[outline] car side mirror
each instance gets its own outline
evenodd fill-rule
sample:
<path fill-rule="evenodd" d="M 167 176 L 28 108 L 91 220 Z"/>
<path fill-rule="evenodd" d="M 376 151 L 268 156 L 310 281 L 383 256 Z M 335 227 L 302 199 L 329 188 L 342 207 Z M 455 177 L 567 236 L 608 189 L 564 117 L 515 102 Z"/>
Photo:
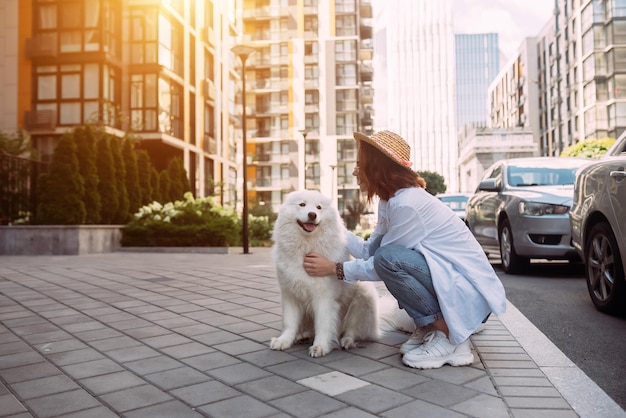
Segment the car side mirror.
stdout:
<path fill-rule="evenodd" d="M 496 179 L 490 179 L 492 178 L 483 180 L 479 183 L 478 190 L 482 191 L 495 192 L 499 191 L 499 188 Z"/>

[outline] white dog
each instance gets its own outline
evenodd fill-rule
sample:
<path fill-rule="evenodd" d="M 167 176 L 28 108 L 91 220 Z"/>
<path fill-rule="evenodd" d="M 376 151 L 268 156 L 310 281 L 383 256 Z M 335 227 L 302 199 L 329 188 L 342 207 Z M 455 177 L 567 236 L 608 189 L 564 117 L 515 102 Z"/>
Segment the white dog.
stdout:
<path fill-rule="evenodd" d="M 309 338 L 314 338 L 308 354 L 312 357 L 324 356 L 339 345 L 346 349 L 357 347 L 357 341 L 375 341 L 379 335 L 378 292 L 372 282 L 361 282 L 350 284 L 338 280 L 335 276 L 321 277 L 311 277 L 305 271 L 303 265 L 305 254 L 314 252 L 336 262 L 348 260 L 342 222 L 336 209 L 332 207 L 330 199 L 315 191 L 304 190 L 290 193 L 281 207 L 273 232 L 273 253 L 277 276 L 281 291 L 283 319 L 283 330 L 280 336 L 271 339 L 270 348 L 274 350 L 284 350 L 289 348 L 297 341 Z"/>

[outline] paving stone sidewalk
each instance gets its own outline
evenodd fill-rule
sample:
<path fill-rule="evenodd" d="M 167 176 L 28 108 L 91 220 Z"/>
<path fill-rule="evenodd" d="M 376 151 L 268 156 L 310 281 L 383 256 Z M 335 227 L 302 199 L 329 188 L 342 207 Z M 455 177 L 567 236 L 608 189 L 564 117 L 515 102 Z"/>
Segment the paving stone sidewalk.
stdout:
<path fill-rule="evenodd" d="M 280 296 L 269 249 L 253 249 L 251 254 L 116 253 L 74 256 L 0 257 L 0 417 L 273 417 L 571 417 L 595 415 L 575 408 L 498 317 L 490 319 L 484 332 L 471 337 L 476 360 L 471 367 L 445 367 L 435 370 L 415 370 L 402 365 L 398 347 L 408 336 L 400 332 L 387 332 L 380 341 L 361 344 L 361 348 L 346 351 L 336 350 L 323 358 L 309 358 L 305 344 L 283 352 L 270 351 L 267 342 L 281 330 Z M 624 413 L 609 403 L 609 414 Z M 604 408 L 596 416 L 609 416 Z"/>

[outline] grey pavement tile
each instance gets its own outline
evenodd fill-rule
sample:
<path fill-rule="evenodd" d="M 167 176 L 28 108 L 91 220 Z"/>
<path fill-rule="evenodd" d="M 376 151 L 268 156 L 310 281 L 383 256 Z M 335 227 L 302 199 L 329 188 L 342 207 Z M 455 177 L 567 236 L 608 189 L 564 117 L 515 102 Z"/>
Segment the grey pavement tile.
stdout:
<path fill-rule="evenodd" d="M 176 332 L 180 334 L 188 337 L 192 337 L 212 332 L 219 330 L 214 327 L 205 324 L 199 323 L 198 324 L 190 325 L 176 328 Z"/>
<path fill-rule="evenodd" d="M 326 373 L 333 371 L 332 369 L 304 360 L 297 360 L 286 363 L 283 363 L 265 368 L 268 371 L 272 373 L 286 378 L 295 381 L 305 378 Z"/>
<path fill-rule="evenodd" d="M 416 370 L 416 372 L 428 377 L 438 380 L 444 381 L 455 384 L 461 385 L 487 375 L 487 372 L 481 368 L 476 367 L 477 363 L 476 361 L 472 367 L 461 367 L 445 366 L 438 369 Z"/>
<path fill-rule="evenodd" d="M 241 340 L 242 337 L 234 333 L 229 332 L 221 330 L 216 331 L 196 336 L 192 339 L 211 346 L 222 343 L 232 341 Z"/>
<path fill-rule="evenodd" d="M 100 406 L 84 410 L 79 411 L 74 413 L 67 413 L 62 415 L 62 418 L 119 418 L 119 415 L 115 413 L 108 408 L 102 405 Z"/>
<path fill-rule="evenodd" d="M 159 355 L 159 356 L 128 362 L 124 364 L 124 366 L 136 373 L 142 375 L 178 368 L 184 364 L 167 356 Z"/>
<path fill-rule="evenodd" d="M 169 306 L 167 309 L 171 311 L 176 313 L 181 314 L 197 311 L 205 309 L 204 307 L 193 304 L 194 303 L 183 302 L 182 304 L 174 306 Z"/>
<path fill-rule="evenodd" d="M 32 313 L 28 311 L 18 313 L 14 313 L 11 315 L 4 315 L 0 316 L 0 320 L 8 327 L 12 328 L 24 327 L 29 325 L 46 324 L 49 322 L 48 320 Z M 8 316 L 13 316 L 13 319 L 5 318 Z"/>
<path fill-rule="evenodd" d="M 125 371 L 121 371 L 112 373 L 85 378 L 80 380 L 79 383 L 92 393 L 97 396 L 127 388 L 144 385 L 146 382 L 132 373 Z"/>
<path fill-rule="evenodd" d="M 63 371 L 75 379 L 80 379 L 118 372 L 124 370 L 121 366 L 109 359 L 103 358 L 105 359 L 94 360 L 82 363 L 75 364 L 62 367 Z"/>
<path fill-rule="evenodd" d="M 204 416 L 178 401 L 173 400 L 162 404 L 157 405 L 130 411 L 125 414 L 125 417 L 130 418 L 201 418 Z"/>
<path fill-rule="evenodd" d="M 354 355 L 347 358 L 332 362 L 325 363 L 325 366 L 354 376 L 359 376 L 390 367 L 388 366 L 367 358 Z"/>
<path fill-rule="evenodd" d="M 541 377 L 545 377 L 545 374 L 538 368 L 533 369 L 497 368 L 489 368 L 489 374 L 495 377 Z"/>
<path fill-rule="evenodd" d="M 37 417 L 44 418 L 60 416 L 74 412 L 85 410 L 99 406 L 99 402 L 85 391 L 81 389 L 79 390 L 32 399 L 25 402 L 28 407 L 33 410 Z"/>
<path fill-rule="evenodd" d="M 236 364 L 216 369 L 207 370 L 206 373 L 210 376 L 227 384 L 234 385 L 249 381 L 260 379 L 272 375 L 269 372 L 253 365 L 246 363 L 239 363 Z"/>
<path fill-rule="evenodd" d="M 141 316 L 148 313 L 155 312 L 163 311 L 163 308 L 150 304 L 145 303 L 141 301 L 138 305 L 125 308 L 124 307 L 124 311 L 139 316 Z"/>
<path fill-rule="evenodd" d="M 436 380 L 417 385 L 407 389 L 403 390 L 403 393 L 422 400 L 445 407 L 449 407 L 477 396 L 482 393 L 475 390 L 445 382 Z"/>
<path fill-rule="evenodd" d="M 271 400 L 284 397 L 290 395 L 308 390 L 308 388 L 292 381 L 283 378 L 279 376 L 271 376 L 261 379 L 236 385 L 235 388 L 265 402 Z"/>
<path fill-rule="evenodd" d="M 426 417 L 449 418 L 467 418 L 467 415 L 463 414 L 432 404 L 419 400 L 417 400 L 383 412 L 378 416 L 388 418 L 421 418 Z"/>
<path fill-rule="evenodd" d="M 348 404 L 354 405 L 371 413 L 378 414 L 382 412 L 402 405 L 413 401 L 413 398 L 399 392 L 375 385 L 368 385 L 336 396 L 336 399 L 340 400 Z"/>
<path fill-rule="evenodd" d="M 331 412 L 333 413 L 323 414 L 324 418 L 372 418 L 377 416 L 372 414 L 371 414 L 351 406 L 352 407 L 347 407 L 337 411 Z"/>
<path fill-rule="evenodd" d="M 509 418 L 509 413 L 508 408 L 504 401 L 499 396 L 491 396 L 484 394 L 483 394 L 459 403 L 453 406 L 452 409 L 470 416 L 475 416 L 483 418 Z"/>
<path fill-rule="evenodd" d="M 268 402 L 268 404 L 299 418 L 311 418 L 334 412 L 346 407 L 346 404 L 331 397 L 312 390 L 298 393 L 274 400 Z"/>
<path fill-rule="evenodd" d="M 560 396 L 558 397 L 507 397 L 506 400 L 507 404 L 512 408 L 525 408 L 548 409 L 570 409 L 569 404 Z"/>
<path fill-rule="evenodd" d="M 100 306 L 91 308 L 84 308 L 80 310 L 84 314 L 102 321 L 101 315 L 105 315 L 123 313 L 121 310 L 114 307 L 99 303 Z M 72 305 L 75 307 L 77 305 Z"/>
<path fill-rule="evenodd" d="M 213 418 L 230 418 L 234 417 L 261 418 L 271 416 L 279 412 L 279 411 L 271 406 L 245 395 L 243 395 L 236 398 L 227 399 L 203 406 L 198 409 Z"/>
<path fill-rule="evenodd" d="M 139 300 L 133 299 L 125 299 L 127 300 L 123 300 L 111 303 L 111 305 L 116 307 L 127 311 L 130 312 L 130 308 L 133 308 L 148 305 L 144 302 Z"/>
<path fill-rule="evenodd" d="M 38 344 L 33 347 L 41 353 L 48 355 L 52 353 L 61 353 L 61 352 L 77 350 L 87 348 L 86 344 L 77 339 L 66 339 L 61 341 L 47 342 L 42 344 Z"/>
<path fill-rule="evenodd" d="M 494 386 L 493 382 L 489 376 L 484 376 L 472 381 L 463 384 L 463 386 L 470 389 L 475 390 L 494 396 L 499 396 L 498 392 Z"/>
<path fill-rule="evenodd" d="M 113 350 L 107 352 L 107 356 L 120 363 L 123 363 L 142 359 L 159 356 L 160 354 L 159 352 L 151 348 L 142 345 L 142 346 L 129 347 Z"/>
<path fill-rule="evenodd" d="M 160 310 L 139 315 L 142 318 L 146 320 L 153 321 L 169 319 L 181 317 L 178 314 L 171 312 L 167 310 L 162 309 Z"/>
<path fill-rule="evenodd" d="M 387 357 L 391 355 L 399 355 L 399 351 L 398 348 L 390 346 L 376 342 L 371 342 L 359 342 L 359 347 L 349 350 L 353 353 L 358 355 L 376 360 Z"/>
<path fill-rule="evenodd" d="M 55 324 L 59 326 L 66 325 L 87 323 L 94 322 L 94 319 L 90 317 L 79 312 L 76 312 L 75 314 L 57 317 L 53 317 L 49 319 L 50 322 Z"/>
<path fill-rule="evenodd" d="M 223 329 L 234 333 L 241 334 L 247 332 L 264 329 L 267 327 L 263 324 L 259 324 L 254 322 L 248 321 L 239 321 L 241 322 L 236 322 L 229 324 L 225 324 L 220 327 Z"/>
<path fill-rule="evenodd" d="M 374 372 L 362 375 L 360 379 L 394 390 L 401 391 L 401 390 L 432 380 L 430 378 L 414 373 L 396 368 L 388 368 Z"/>
<path fill-rule="evenodd" d="M 241 340 L 219 344 L 214 345 L 213 348 L 226 353 L 233 355 L 237 355 L 254 352 L 262 350 L 269 350 L 268 346 L 252 341 L 243 339 Z"/>
<path fill-rule="evenodd" d="M 167 391 L 174 389 L 207 381 L 212 380 L 210 377 L 190 367 L 186 366 L 182 367 L 145 375 L 144 378 L 159 387 Z"/>
<path fill-rule="evenodd" d="M 252 364 L 256 365 L 260 367 L 265 367 L 269 366 L 283 363 L 296 360 L 297 358 L 290 354 L 282 351 L 272 350 L 266 348 L 261 350 L 240 355 L 238 357 Z"/>
<path fill-rule="evenodd" d="M 237 397 L 241 395 L 241 392 L 233 388 L 218 381 L 214 380 L 187 386 L 170 391 L 170 394 L 190 405 L 194 407 L 207 404 L 226 399 Z"/>
<path fill-rule="evenodd" d="M 181 359 L 182 362 L 202 371 L 205 371 L 218 368 L 235 364 L 241 363 L 242 361 L 230 355 L 220 352 L 213 352 L 197 356 Z"/>
<path fill-rule="evenodd" d="M 483 360 L 484 363 L 487 368 L 500 368 L 523 369 L 536 369 L 537 367 L 536 363 L 532 360 L 524 361 L 520 361 L 514 360 L 516 361 L 504 360 Z"/>
<path fill-rule="evenodd" d="M 85 331 L 101 329 L 106 328 L 106 325 L 100 322 L 91 320 L 90 321 L 80 322 L 65 324 L 60 325 L 62 328 L 71 333 L 75 333 Z"/>
<path fill-rule="evenodd" d="M 136 328 L 141 328 L 154 325 L 152 323 L 143 319 L 138 318 L 128 320 L 115 322 L 108 324 L 113 328 L 119 330 L 128 330 Z"/>
<path fill-rule="evenodd" d="M 11 368 L 0 370 L 0 377 L 9 384 L 50 376 L 58 375 L 62 374 L 60 370 L 54 366 L 48 363 L 42 361 L 42 362 Z"/>
<path fill-rule="evenodd" d="M 13 368 L 43 362 L 44 360 L 42 356 L 33 351 L 27 351 L 29 352 L 24 352 L 9 354 L 4 355 L 0 356 L 0 370 L 5 369 Z"/>
<path fill-rule="evenodd" d="M 106 394 L 101 396 L 100 399 L 118 412 L 124 412 L 145 407 L 164 403 L 173 399 L 170 396 L 154 386 L 148 385 L 144 385 L 142 386 L 134 387 Z"/>
<path fill-rule="evenodd" d="M 502 376 L 494 376 L 494 382 L 496 386 L 518 386 L 541 387 L 553 387 L 553 384 L 546 378 L 544 376 L 540 377 L 530 377 Z"/>
<path fill-rule="evenodd" d="M 511 414 L 513 418 L 579 418 L 578 414 L 572 410 L 568 410 L 532 409 L 518 409 L 514 408 L 516 409 L 511 409 Z"/>
<path fill-rule="evenodd" d="M 126 348 L 142 345 L 142 342 L 130 337 L 123 335 L 119 334 L 118 336 L 110 337 L 112 338 L 101 339 L 89 342 L 89 345 L 99 351 L 104 352 L 117 349 Z M 113 331 L 116 333 L 118 331 Z"/>
<path fill-rule="evenodd" d="M 86 362 L 90 361 L 103 359 L 104 357 L 101 353 L 91 348 L 84 348 L 86 349 L 81 349 L 56 353 L 45 354 L 47 359 L 52 362 L 58 366 L 65 366 L 73 364 Z"/>
<path fill-rule="evenodd" d="M 16 397 L 9 393 L 0 395 L 0 416 L 11 416 L 27 412 L 26 408 L 23 405 Z"/>
<path fill-rule="evenodd" d="M 69 308 L 65 307 L 65 308 L 53 310 L 49 310 L 44 312 L 41 312 L 40 315 L 45 318 L 55 318 L 68 316 L 81 315 L 81 313 L 72 308 Z"/>
<path fill-rule="evenodd" d="M 191 342 L 192 340 L 188 338 L 175 333 L 169 332 L 171 333 L 142 339 L 142 343 L 155 348 L 159 348 L 171 346 L 178 345 Z"/>
<path fill-rule="evenodd" d="M 24 340 L 32 345 L 43 343 L 65 340 L 74 338 L 71 334 L 52 325 L 53 329 L 44 332 L 31 334 L 32 335 L 23 335 L 22 337 Z"/>
<path fill-rule="evenodd" d="M 510 386 L 502 386 L 497 388 L 501 394 L 508 399 L 508 397 L 514 397 L 518 396 L 523 397 L 560 397 L 561 395 L 559 391 L 555 388 L 543 387 Z"/>
<path fill-rule="evenodd" d="M 31 350 L 31 347 L 19 340 L 17 341 L 8 342 L 0 344 L 0 356 L 3 355 L 12 354 L 29 351 Z M 1 333 L 0 336 L 4 336 Z"/>
<path fill-rule="evenodd" d="M 25 325 L 11 328 L 13 333 L 27 340 L 29 336 L 33 335 L 48 334 L 53 333 L 59 331 L 59 327 L 52 323 L 45 321 L 47 322 L 38 323 L 30 325 Z"/>
<path fill-rule="evenodd" d="M 97 320 L 107 324 L 124 321 L 129 321 L 137 319 L 135 315 L 125 312 L 124 311 L 108 314 L 97 316 Z"/>
<path fill-rule="evenodd" d="M 140 339 L 169 334 L 171 331 L 166 328 L 151 324 L 148 326 L 135 328 L 126 330 L 125 334 L 132 336 L 133 338 Z"/>
<path fill-rule="evenodd" d="M 264 344 L 268 346 L 271 339 L 279 334 L 278 328 L 272 328 L 266 326 L 256 331 L 246 332 L 241 333 L 241 337 L 255 341 Z"/>
<path fill-rule="evenodd" d="M 216 350 L 211 347 L 194 341 L 189 343 L 172 346 L 164 347 L 159 350 L 172 357 L 179 359 L 183 359 L 213 352 Z"/>
<path fill-rule="evenodd" d="M 11 387 L 20 398 L 26 400 L 39 397 L 80 389 L 78 385 L 66 376 L 60 374 L 52 376 L 39 378 L 18 383 L 12 384 Z"/>

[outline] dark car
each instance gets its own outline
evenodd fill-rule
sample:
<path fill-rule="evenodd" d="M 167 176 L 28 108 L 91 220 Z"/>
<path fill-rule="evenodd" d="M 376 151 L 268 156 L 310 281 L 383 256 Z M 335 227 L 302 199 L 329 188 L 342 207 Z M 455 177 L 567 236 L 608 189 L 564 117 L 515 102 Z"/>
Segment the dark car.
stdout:
<path fill-rule="evenodd" d="M 520 273 L 532 259 L 581 261 L 571 242 L 571 231 L 569 221 L 569 212 L 572 202 L 574 180 L 577 169 L 590 161 L 589 159 L 557 157 L 537 157 L 500 160 L 486 170 L 475 192 L 469 200 L 466 209 L 466 223 L 487 254 L 499 254 L 505 273 Z"/>
<path fill-rule="evenodd" d="M 583 260 L 585 264 L 587 286 L 592 302 L 599 311 L 612 314 L 626 311 L 626 280 L 624 270 L 626 263 L 626 133 L 621 136 L 602 158 L 581 168 L 577 173 L 572 207 L 570 217 L 573 244 Z"/>

